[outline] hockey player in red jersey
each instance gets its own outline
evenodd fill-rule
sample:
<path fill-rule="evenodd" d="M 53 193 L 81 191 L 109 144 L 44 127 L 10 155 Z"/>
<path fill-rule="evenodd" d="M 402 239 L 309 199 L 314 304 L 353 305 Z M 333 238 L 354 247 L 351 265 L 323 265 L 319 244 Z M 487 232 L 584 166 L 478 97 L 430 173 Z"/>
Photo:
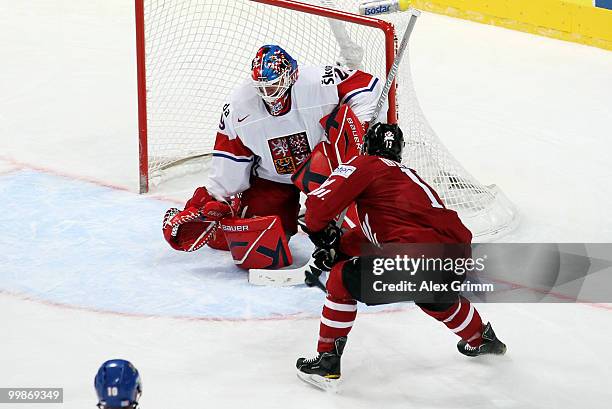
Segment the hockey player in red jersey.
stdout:
<path fill-rule="evenodd" d="M 338 121 L 325 120 L 333 113 L 341 116 L 340 123 L 351 129 L 360 144 L 366 124 L 378 118 L 373 118 L 383 82 L 368 73 L 339 66 L 301 66 L 283 49 L 276 45 L 264 45 L 257 52 L 252 62 L 250 80 L 236 89 L 222 111 L 207 180 L 198 188 L 182 210 L 171 209 L 164 219 L 164 236 L 173 248 L 190 252 L 206 243 L 215 248 L 228 249 L 222 229 L 208 228 L 227 216 L 236 215 L 247 218 L 255 216 L 277 216 L 284 232 L 289 236 L 296 234 L 300 191 L 292 182 L 291 177 L 311 156 L 324 143 L 333 143 L 330 131 Z M 234 195 L 241 195 L 241 209 L 233 209 L 227 201 Z M 183 228 L 185 223 L 190 223 L 189 228 Z"/>
<path fill-rule="evenodd" d="M 378 246 L 388 243 L 445 243 L 449 246 L 456 244 L 461 248 L 469 249 L 472 235 L 460 220 L 456 212 L 446 208 L 437 193 L 412 170 L 400 163 L 404 142 L 402 132 L 398 126 L 378 123 L 368 130 L 364 138 L 363 153 L 335 169 L 326 182 L 308 195 L 306 203 L 305 225 L 310 237 L 317 249 L 313 255 L 319 267 L 330 271 L 326 285 L 327 295 L 322 311 L 317 349 L 318 355 L 311 359 L 300 358 L 297 362 L 298 377 L 323 389 L 331 385 L 340 377 L 340 359 L 350 331 L 357 314 L 357 301 L 361 300 L 361 274 L 372 273 L 362 271 L 362 257 L 347 258 L 339 256 L 347 238 L 333 222 L 334 217 L 353 201 L 357 204 L 361 228 L 369 241 Z M 452 292 L 442 301 L 416 303 L 424 312 L 442 323 L 461 338 L 457 346 L 461 353 L 468 356 L 505 353 L 506 347 L 495 335 L 490 324 L 484 325 L 478 312 L 468 300 L 457 293 Z"/>

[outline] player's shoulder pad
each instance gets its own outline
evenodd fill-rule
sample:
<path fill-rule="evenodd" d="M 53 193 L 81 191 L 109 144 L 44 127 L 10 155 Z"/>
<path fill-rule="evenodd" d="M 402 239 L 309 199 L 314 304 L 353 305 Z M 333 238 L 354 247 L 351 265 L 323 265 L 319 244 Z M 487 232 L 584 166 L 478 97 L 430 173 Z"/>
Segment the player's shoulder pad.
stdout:
<path fill-rule="evenodd" d="M 242 121 L 241 118 L 245 118 L 253 115 L 253 107 L 262 102 L 249 81 L 243 83 L 233 90 L 230 96 L 229 101 L 224 104 L 222 108 L 222 112 L 219 124 L 219 130 L 223 132 L 227 130 L 228 126 L 234 127 L 239 126 Z"/>
<path fill-rule="evenodd" d="M 366 168 L 368 172 L 372 171 L 374 169 L 378 168 L 382 169 L 390 167 L 399 167 L 404 166 L 399 163 L 374 155 L 357 155 L 349 160 L 343 165 L 355 167 L 355 169 Z"/>
<path fill-rule="evenodd" d="M 324 69 L 324 67 L 320 66 L 312 66 L 309 65 L 305 66 L 299 66 L 299 72 L 298 79 L 295 85 L 309 87 L 317 85 L 317 84 L 322 85 L 322 80 Z"/>
<path fill-rule="evenodd" d="M 354 70 L 349 68 L 345 66 L 339 66 L 337 65 L 333 67 L 333 70 L 334 74 L 337 84 L 338 84 L 346 80 L 354 75 L 355 73 L 359 72 L 358 70 Z"/>
<path fill-rule="evenodd" d="M 258 101 L 260 98 L 253 86 L 251 80 L 247 80 L 239 85 L 231 92 L 230 97 L 231 104 L 237 109 L 244 106 L 248 106 L 254 102 L 252 101 Z"/>
<path fill-rule="evenodd" d="M 383 166 L 390 167 L 395 167 L 404 168 L 405 166 L 400 163 L 397 162 L 390 159 L 385 158 L 377 156 L 370 156 L 373 158 L 377 158 L 376 162 L 380 165 L 382 164 Z"/>

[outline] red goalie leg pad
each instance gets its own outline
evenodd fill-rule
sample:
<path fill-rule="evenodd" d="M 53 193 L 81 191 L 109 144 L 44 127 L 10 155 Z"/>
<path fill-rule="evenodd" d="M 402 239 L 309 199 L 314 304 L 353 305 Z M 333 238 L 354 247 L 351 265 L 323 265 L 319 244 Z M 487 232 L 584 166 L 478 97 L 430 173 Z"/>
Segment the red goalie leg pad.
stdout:
<path fill-rule="evenodd" d="M 347 336 L 351 329 L 356 318 L 357 310 L 357 303 L 345 287 L 342 280 L 342 270 L 347 261 L 335 264 L 331 271 L 326 285 L 328 293 L 322 310 L 318 344 L 317 348 L 318 352 L 326 352 L 334 350 L 334 340 L 340 337 Z"/>
<path fill-rule="evenodd" d="M 460 296 L 458 301 L 445 311 L 434 311 L 421 307 L 424 312 L 441 322 L 448 328 L 464 340 L 466 340 L 471 346 L 476 347 L 480 345 L 482 341 L 481 335 L 483 326 L 482 320 L 478 312 L 471 302 L 465 298 Z"/>
<path fill-rule="evenodd" d="M 326 142 L 320 142 L 314 149 L 308 158 L 297 169 L 291 178 L 295 186 L 301 191 L 306 194 L 307 194 L 321 186 L 333 171 L 332 165 L 328 157 L 330 152 L 330 144 Z"/>
<path fill-rule="evenodd" d="M 288 244 L 285 232 L 278 216 L 264 216 L 266 217 L 240 218 L 226 218 L 221 221 L 221 227 L 224 233 L 235 264 L 244 269 L 257 268 L 279 268 L 292 264 L 292 256 Z"/>
<path fill-rule="evenodd" d="M 348 105 L 344 104 L 337 107 L 327 116 L 321 119 L 320 123 L 326 131 L 331 148 L 330 156 L 329 157 L 332 164 L 333 170 L 340 164 L 345 163 L 353 157 L 359 155 L 361 152 L 365 131 L 358 118 Z"/>

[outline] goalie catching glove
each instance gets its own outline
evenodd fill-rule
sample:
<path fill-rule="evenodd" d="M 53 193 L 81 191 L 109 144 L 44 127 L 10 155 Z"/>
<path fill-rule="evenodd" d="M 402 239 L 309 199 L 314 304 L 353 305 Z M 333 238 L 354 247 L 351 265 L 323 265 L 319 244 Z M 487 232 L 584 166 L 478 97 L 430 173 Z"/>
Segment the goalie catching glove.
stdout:
<path fill-rule="evenodd" d="M 188 218 L 178 208 L 172 208 L 167 210 L 165 215 L 162 229 L 164 237 L 171 247 L 176 250 L 189 252 L 197 250 L 206 244 L 215 233 L 218 227 L 218 222 L 214 221 L 207 221 L 199 217 L 198 212 L 192 212 Z"/>
<path fill-rule="evenodd" d="M 174 207 L 165 212 L 162 229 L 165 240 L 176 250 L 189 252 L 197 250 L 206 244 L 210 244 L 220 238 L 225 246 L 225 239 L 221 234 L 217 234 L 219 226 L 219 221 L 236 213 L 239 207 L 239 199 L 232 199 L 229 203 L 217 201 L 207 192 L 206 188 L 201 187 L 195 190 L 193 197 L 186 204 L 185 209 L 181 211 Z"/>

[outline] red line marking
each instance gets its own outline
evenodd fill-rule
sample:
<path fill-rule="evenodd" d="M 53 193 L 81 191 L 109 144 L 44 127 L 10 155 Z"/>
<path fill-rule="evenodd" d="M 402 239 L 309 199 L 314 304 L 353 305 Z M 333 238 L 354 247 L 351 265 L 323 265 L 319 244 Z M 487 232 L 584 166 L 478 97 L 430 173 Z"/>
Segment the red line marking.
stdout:
<path fill-rule="evenodd" d="M 510 281 L 496 278 L 491 280 L 492 281 L 513 286 L 513 289 L 525 289 L 537 293 L 551 296 L 558 299 L 563 300 L 570 301 L 577 304 L 581 304 L 596 308 L 612 311 L 612 305 L 602 303 L 598 303 L 586 300 L 582 300 L 576 297 L 573 297 L 559 293 L 537 288 L 527 286 Z"/>
<path fill-rule="evenodd" d="M 23 169 L 17 168 L 11 168 L 11 169 L 3 171 L 0 171 L 0 176 L 4 176 L 9 175 L 11 174 L 19 171 Z"/>
<path fill-rule="evenodd" d="M 137 195 L 136 191 L 130 189 L 124 186 L 112 184 L 102 180 L 83 176 L 42 166 L 19 161 L 3 155 L 0 155 L 0 160 L 4 160 L 17 168 L 11 171 L 18 170 L 29 169 L 62 177 L 89 183 L 115 190 L 132 193 Z M 150 199 L 152 199 L 167 202 L 182 204 L 185 202 L 175 199 L 162 196 L 143 196 Z"/>
<path fill-rule="evenodd" d="M 12 173 L 17 172 L 21 170 L 23 170 L 23 168 L 16 165 L 12 163 L 10 163 L 12 167 L 3 171 L 0 171 L 0 176 L 8 175 Z"/>
<path fill-rule="evenodd" d="M 299 313 L 266 317 L 239 318 L 235 317 L 204 317 L 173 315 L 164 315 L 141 313 L 112 311 L 89 307 L 75 305 L 48 300 L 20 293 L 13 292 L 0 289 L 0 295 L 8 296 L 29 302 L 36 303 L 51 307 L 76 311 L 89 312 L 105 315 L 134 318 L 155 318 L 176 320 L 198 322 L 244 322 L 271 321 L 300 320 L 319 319 L 319 315 L 308 315 L 303 313 Z M 369 312 L 360 311 L 360 315 L 389 314 L 407 311 L 407 308 L 394 308 L 388 310 Z"/>

